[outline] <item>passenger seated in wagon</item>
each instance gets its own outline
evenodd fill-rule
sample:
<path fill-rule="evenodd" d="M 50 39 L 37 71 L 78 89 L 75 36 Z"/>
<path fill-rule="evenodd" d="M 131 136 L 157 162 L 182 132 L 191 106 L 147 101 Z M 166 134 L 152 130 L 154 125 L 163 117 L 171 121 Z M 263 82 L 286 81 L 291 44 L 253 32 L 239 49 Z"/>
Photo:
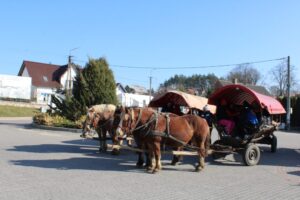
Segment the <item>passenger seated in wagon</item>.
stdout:
<path fill-rule="evenodd" d="M 200 110 L 198 115 L 206 120 L 210 128 L 210 133 L 211 133 L 213 126 L 212 127 L 213 118 L 213 114 L 211 113 L 208 105 L 206 105 L 203 107 L 203 111 L 201 112 Z"/>
<path fill-rule="evenodd" d="M 235 127 L 235 123 L 233 118 L 235 115 L 234 113 L 229 110 L 227 102 L 225 99 L 222 99 L 219 106 L 217 108 L 217 125 L 219 126 L 223 126 L 226 135 L 233 135 L 233 131 Z"/>
<path fill-rule="evenodd" d="M 248 139 L 250 137 L 256 132 L 258 131 L 259 127 L 259 122 L 255 113 L 253 110 L 253 109 L 248 102 L 244 101 L 243 104 L 243 108 L 242 108 L 238 124 L 238 135 L 236 136 L 239 136 L 244 139 Z"/>

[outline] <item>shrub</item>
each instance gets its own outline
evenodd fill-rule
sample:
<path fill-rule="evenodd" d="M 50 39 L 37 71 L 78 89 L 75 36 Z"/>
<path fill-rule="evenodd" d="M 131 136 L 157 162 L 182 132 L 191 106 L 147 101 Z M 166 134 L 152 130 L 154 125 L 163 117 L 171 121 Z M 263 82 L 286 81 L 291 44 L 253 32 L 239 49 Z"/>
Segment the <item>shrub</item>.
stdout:
<path fill-rule="evenodd" d="M 85 119 L 85 116 L 80 117 L 78 120 L 74 121 L 68 120 L 67 118 L 57 115 L 51 115 L 47 113 L 38 113 L 33 117 L 33 121 L 34 123 L 42 125 L 59 127 L 76 128 L 81 129 L 82 127 L 82 125 Z"/>

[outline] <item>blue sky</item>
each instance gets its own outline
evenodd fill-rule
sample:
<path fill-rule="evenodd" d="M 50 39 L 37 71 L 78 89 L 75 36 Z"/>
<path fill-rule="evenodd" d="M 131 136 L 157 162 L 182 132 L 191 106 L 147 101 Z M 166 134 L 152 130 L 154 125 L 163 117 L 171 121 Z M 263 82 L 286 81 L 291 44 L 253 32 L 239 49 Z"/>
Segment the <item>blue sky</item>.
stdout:
<path fill-rule="evenodd" d="M 127 66 L 163 68 L 164 67 L 191 67 L 237 63 L 271 59 L 291 56 L 291 63 L 297 68 L 295 73 L 299 74 L 300 58 L 300 1 L 267 0 L 237 1 L 230 0 L 222 1 L 213 0 L 209 1 L 192 0 L 182 1 L 167 0 L 161 1 L 154 0 L 150 1 L 127 0 L 103 1 L 99 0 L 71 1 L 64 0 L 40 1 L 21 1 L 11 0 L 0 2 L 0 28 L 1 32 L 0 43 L 0 74 L 17 75 L 23 60 L 59 64 L 65 64 L 70 53 L 74 56 L 74 62 L 83 65 L 87 62 L 88 58 L 106 57 L 113 71 L 117 82 L 131 85 L 135 84 L 149 87 L 149 76 L 153 76 L 153 84 L 155 89 L 163 82 L 175 74 L 181 74 L 185 75 L 213 73 L 218 76 L 225 76 L 234 66 L 216 68 L 182 69 L 162 70 L 136 69 L 116 67 L 116 65 Z M 272 67 L 280 63 L 276 61 L 254 65 L 262 74 L 266 80 L 270 78 L 269 73 Z"/>

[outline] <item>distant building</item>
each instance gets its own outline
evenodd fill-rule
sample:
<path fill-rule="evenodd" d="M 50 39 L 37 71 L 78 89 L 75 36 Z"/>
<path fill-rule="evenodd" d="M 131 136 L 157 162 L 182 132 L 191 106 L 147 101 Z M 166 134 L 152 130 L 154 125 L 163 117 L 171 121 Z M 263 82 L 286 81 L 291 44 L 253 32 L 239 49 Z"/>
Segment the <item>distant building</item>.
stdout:
<path fill-rule="evenodd" d="M 147 95 L 148 93 L 148 91 L 145 87 L 137 85 L 131 85 L 130 88 L 134 89 L 134 90 L 136 94 L 140 94 Z"/>
<path fill-rule="evenodd" d="M 73 87 L 73 82 L 75 78 L 78 73 L 78 69 L 72 65 L 69 69 L 67 65 L 57 65 L 28 61 L 23 61 L 22 65 L 19 71 L 18 76 L 25 77 L 31 77 L 32 81 L 31 90 L 31 99 L 35 99 L 37 103 L 42 104 L 49 105 L 51 102 L 51 95 L 56 93 L 59 90 L 63 90 L 68 89 Z M 148 93 L 145 87 L 139 86 L 135 86 L 131 87 L 135 90 L 135 94 L 127 92 L 125 88 L 119 83 L 116 86 L 116 92 L 119 103 L 125 106 L 134 106 L 143 107 L 147 106 L 152 98 L 149 97 L 149 95 L 143 95 Z"/>
<path fill-rule="evenodd" d="M 51 99 L 51 95 L 55 93 L 59 89 L 65 90 L 73 87 L 73 83 L 74 79 L 78 72 L 76 68 L 71 65 L 69 69 L 67 65 L 55 65 L 29 61 L 23 61 L 22 65 L 19 71 L 18 76 L 27 77 L 31 77 L 32 81 L 31 95 L 31 99 L 35 99 L 37 103 L 46 104 L 50 103 Z"/>
<path fill-rule="evenodd" d="M 126 89 L 119 83 L 117 83 L 116 92 L 118 100 L 119 103 L 124 106 L 133 107 L 147 107 L 150 101 L 153 97 L 148 95 L 139 94 L 127 93 Z"/>
<path fill-rule="evenodd" d="M 31 78 L 29 77 L 24 77 L 8 75 L 0 75 L 0 98 L 5 100 L 9 99 L 13 99 L 30 101 L 31 99 Z"/>

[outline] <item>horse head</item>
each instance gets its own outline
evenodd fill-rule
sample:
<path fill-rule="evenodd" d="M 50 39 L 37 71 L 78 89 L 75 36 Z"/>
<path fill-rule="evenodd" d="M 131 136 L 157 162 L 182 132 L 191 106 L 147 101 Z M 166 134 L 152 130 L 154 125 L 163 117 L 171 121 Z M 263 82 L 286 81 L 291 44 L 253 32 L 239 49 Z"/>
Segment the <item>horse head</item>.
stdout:
<path fill-rule="evenodd" d="M 134 108 L 123 107 L 119 107 L 116 111 L 114 115 L 114 120 L 113 125 L 114 123 L 114 128 L 118 137 L 124 137 L 124 135 L 125 135 L 129 136 L 135 129 L 139 121 L 139 117 L 140 119 L 142 109 Z"/>

